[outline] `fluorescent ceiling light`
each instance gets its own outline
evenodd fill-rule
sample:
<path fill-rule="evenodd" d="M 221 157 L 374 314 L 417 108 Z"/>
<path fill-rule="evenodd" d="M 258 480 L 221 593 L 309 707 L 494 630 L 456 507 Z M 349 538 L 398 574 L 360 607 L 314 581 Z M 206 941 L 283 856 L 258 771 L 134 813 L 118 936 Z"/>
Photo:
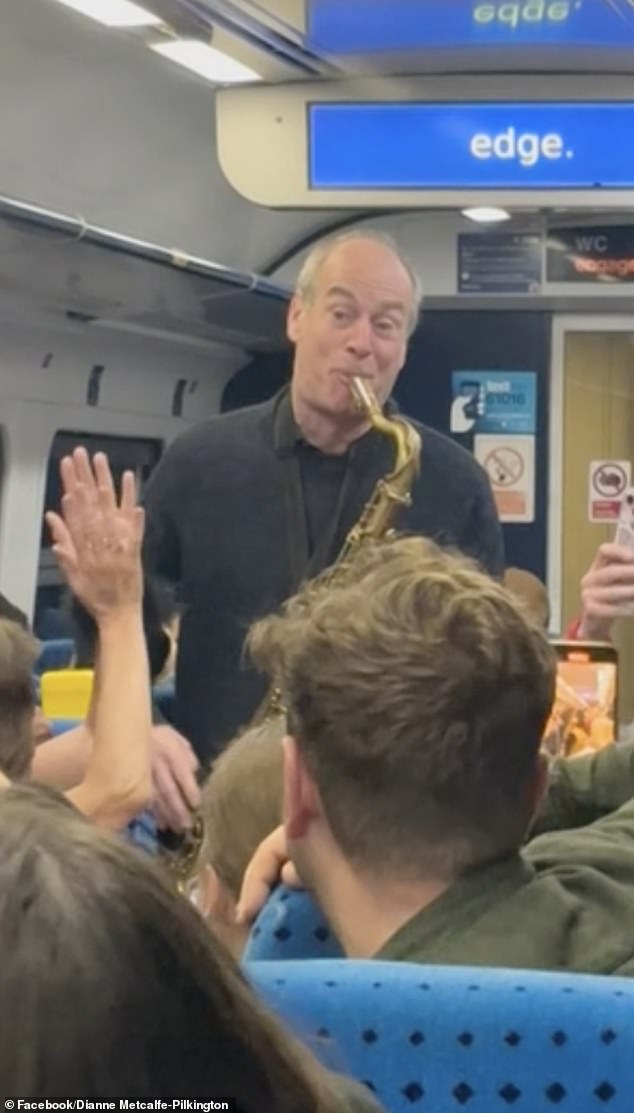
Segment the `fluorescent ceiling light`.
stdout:
<path fill-rule="evenodd" d="M 462 215 L 475 222 L 484 224 L 491 223 L 497 223 L 505 221 L 511 218 L 511 214 L 504 209 L 495 207 L 478 206 L 462 210 Z"/>
<path fill-rule="evenodd" d="M 210 81 L 220 83 L 234 83 L 260 80 L 260 75 L 220 50 L 214 48 L 199 40 L 175 39 L 151 45 L 154 51 L 182 65 Z"/>
<path fill-rule="evenodd" d="M 106 27 L 130 28 L 135 27 L 154 26 L 163 22 L 160 18 L 141 6 L 128 0 L 58 0 L 58 2 L 97 21 Z"/>

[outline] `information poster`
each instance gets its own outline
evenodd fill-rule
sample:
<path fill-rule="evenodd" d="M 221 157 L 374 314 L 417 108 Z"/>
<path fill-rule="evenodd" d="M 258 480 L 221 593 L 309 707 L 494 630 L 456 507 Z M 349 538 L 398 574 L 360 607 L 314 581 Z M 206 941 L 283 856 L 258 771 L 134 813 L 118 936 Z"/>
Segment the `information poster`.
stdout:
<path fill-rule="evenodd" d="M 463 293 L 490 293 L 501 294 L 538 293 L 541 285 L 542 267 L 542 243 L 540 235 L 529 234 L 483 233 L 479 234 L 463 234 L 458 236 L 458 292 Z"/>
<path fill-rule="evenodd" d="M 457 434 L 502 433 L 535 434 L 537 386 L 535 373 L 522 371 L 502 372 L 466 371 L 452 372 L 452 392 L 453 398 L 450 419 L 450 432 Z"/>
<path fill-rule="evenodd" d="M 487 473 L 495 499 L 500 520 L 505 523 L 532 523 L 535 519 L 535 437 L 537 422 L 537 374 L 530 371 L 465 371 L 453 371 L 450 430 L 465 446 L 470 448 Z"/>

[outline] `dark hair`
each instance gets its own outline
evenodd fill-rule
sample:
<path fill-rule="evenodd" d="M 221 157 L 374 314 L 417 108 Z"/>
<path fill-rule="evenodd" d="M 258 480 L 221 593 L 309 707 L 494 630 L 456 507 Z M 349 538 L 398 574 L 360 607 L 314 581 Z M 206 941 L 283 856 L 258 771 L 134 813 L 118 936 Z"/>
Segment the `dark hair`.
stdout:
<path fill-rule="evenodd" d="M 163 628 L 178 611 L 175 593 L 169 584 L 157 578 L 146 579 L 143 600 L 143 618 L 147 644 L 151 679 L 155 680 L 161 673 L 165 665 L 170 649 L 170 638 Z M 72 597 L 69 602 L 70 614 L 75 644 L 75 663 L 77 668 L 90 668 L 94 666 L 97 643 L 97 629 L 93 618 L 76 598 Z"/>
<path fill-rule="evenodd" d="M 0 1092 L 32 1099 L 81 1094 L 85 1098 L 213 1097 L 233 1099 L 240 1113 L 340 1113 L 341 1105 L 326 1074 L 263 1007 L 222 945 L 213 937 L 194 908 L 170 890 L 155 865 L 117 838 L 92 826 L 51 789 L 23 785 L 0 792 L 0 942 L 3 959 L 0 971 Z"/>
<path fill-rule="evenodd" d="M 29 625 L 26 614 L 18 608 L 5 596 L 0 593 L 0 618 L 14 622 L 24 630 L 29 630 Z"/>

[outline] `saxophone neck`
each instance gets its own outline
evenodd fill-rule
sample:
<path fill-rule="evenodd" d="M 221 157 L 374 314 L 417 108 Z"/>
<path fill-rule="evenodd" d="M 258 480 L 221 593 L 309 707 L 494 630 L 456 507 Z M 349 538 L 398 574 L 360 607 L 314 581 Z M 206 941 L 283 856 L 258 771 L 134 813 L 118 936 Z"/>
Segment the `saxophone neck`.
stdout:
<path fill-rule="evenodd" d="M 392 475 L 397 474 L 407 465 L 417 465 L 420 454 L 420 438 L 411 425 L 400 417 L 388 418 L 383 412 L 373 392 L 366 381 L 360 377 L 352 377 L 351 382 L 351 389 L 354 401 L 359 411 L 363 413 L 374 429 L 388 437 L 394 443 L 395 457 Z"/>

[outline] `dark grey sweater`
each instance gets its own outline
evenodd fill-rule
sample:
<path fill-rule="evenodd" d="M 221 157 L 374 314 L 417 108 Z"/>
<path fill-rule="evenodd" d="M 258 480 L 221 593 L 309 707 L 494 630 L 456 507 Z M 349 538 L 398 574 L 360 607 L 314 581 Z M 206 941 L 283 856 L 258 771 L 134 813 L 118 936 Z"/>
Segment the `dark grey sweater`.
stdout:
<path fill-rule="evenodd" d="M 286 392 L 267 403 L 211 418 L 185 432 L 170 446 L 153 475 L 146 493 L 147 526 L 145 548 L 146 570 L 180 584 L 184 605 L 176 680 L 176 723 L 204 762 L 213 757 L 250 718 L 266 691 L 266 683 L 242 662 L 243 639 L 252 621 L 279 607 L 307 574 L 312 574 L 331 564 L 379 479 L 392 468 L 393 450 L 387 439 L 371 430 L 337 463 L 302 442 L 291 415 Z M 494 575 L 504 571 L 501 533 L 487 477 L 472 456 L 445 436 L 418 424 L 424 439 L 421 472 L 412 492 L 412 507 L 397 520 L 397 528 L 421 534 L 474 556 Z"/>

